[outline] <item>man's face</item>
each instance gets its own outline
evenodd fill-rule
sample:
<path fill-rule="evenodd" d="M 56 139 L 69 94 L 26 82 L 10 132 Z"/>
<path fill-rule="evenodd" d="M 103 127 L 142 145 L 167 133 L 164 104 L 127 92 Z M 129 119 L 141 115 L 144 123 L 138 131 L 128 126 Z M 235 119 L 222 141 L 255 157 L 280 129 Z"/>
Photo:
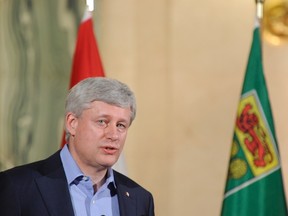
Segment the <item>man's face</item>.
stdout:
<path fill-rule="evenodd" d="M 69 149 L 73 157 L 82 171 L 88 171 L 91 169 L 101 169 L 110 167 L 114 165 L 118 159 L 123 148 L 126 139 L 127 133 L 130 123 L 131 112 L 129 108 L 122 108 L 99 101 L 93 101 L 89 109 L 84 110 L 80 117 L 76 117 L 71 113 L 66 114 L 66 125 L 71 135 L 69 146 Z"/>

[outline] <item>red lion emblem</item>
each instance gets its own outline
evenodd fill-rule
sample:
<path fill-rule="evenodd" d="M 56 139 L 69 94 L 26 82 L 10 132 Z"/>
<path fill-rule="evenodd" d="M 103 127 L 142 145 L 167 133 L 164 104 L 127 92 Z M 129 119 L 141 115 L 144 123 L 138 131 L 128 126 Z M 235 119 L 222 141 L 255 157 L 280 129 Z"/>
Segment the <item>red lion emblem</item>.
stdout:
<path fill-rule="evenodd" d="M 236 124 L 237 126 L 241 131 L 250 136 L 245 138 L 244 142 L 248 150 L 253 154 L 254 158 L 254 164 L 258 167 L 262 167 L 266 166 L 265 155 L 269 154 L 271 159 L 269 162 L 273 161 L 272 160 L 272 153 L 271 155 L 268 147 L 265 141 L 266 134 L 265 133 L 261 128 L 257 115 L 255 113 L 251 113 L 249 112 L 252 108 L 252 104 L 246 104 L 239 117 L 237 117 Z M 260 135 L 259 133 L 260 130 Z"/>

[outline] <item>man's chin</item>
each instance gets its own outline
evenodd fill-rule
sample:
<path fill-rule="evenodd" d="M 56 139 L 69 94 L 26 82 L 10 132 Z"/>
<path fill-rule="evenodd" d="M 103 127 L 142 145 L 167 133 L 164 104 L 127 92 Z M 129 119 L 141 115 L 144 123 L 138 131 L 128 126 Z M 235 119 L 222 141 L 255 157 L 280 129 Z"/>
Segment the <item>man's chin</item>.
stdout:
<path fill-rule="evenodd" d="M 112 161 L 111 159 L 109 160 L 103 161 L 103 163 L 101 165 L 106 168 L 109 168 L 115 165 L 117 161 L 117 159 L 113 159 Z"/>
<path fill-rule="evenodd" d="M 104 154 L 102 155 L 98 155 L 98 163 L 104 167 L 108 168 L 113 166 L 118 160 L 119 156 L 118 154 Z"/>

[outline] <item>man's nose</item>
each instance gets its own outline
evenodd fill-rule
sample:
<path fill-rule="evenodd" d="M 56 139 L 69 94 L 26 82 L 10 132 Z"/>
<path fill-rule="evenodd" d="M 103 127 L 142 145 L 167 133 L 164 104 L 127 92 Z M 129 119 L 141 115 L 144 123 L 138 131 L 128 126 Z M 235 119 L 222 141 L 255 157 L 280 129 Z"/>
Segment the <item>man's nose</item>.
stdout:
<path fill-rule="evenodd" d="M 112 124 L 108 124 L 106 128 L 105 129 L 105 133 L 106 137 L 112 140 L 117 140 L 119 137 L 119 132 L 117 126 Z"/>

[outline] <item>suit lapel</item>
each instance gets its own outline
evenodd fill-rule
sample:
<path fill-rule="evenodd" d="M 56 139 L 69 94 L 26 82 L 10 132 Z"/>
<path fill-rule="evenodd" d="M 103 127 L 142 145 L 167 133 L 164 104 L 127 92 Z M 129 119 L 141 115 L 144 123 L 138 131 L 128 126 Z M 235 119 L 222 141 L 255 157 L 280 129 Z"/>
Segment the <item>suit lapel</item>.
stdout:
<path fill-rule="evenodd" d="M 72 204 L 68 187 L 63 167 L 60 158 L 60 154 L 56 153 L 48 159 L 46 163 L 42 167 L 43 176 L 40 177 L 35 180 L 43 199 L 51 216 L 62 215 L 67 215 L 71 216 L 74 215 Z"/>
<path fill-rule="evenodd" d="M 136 216 L 137 214 L 137 201 L 136 196 L 128 185 L 127 178 L 125 177 L 121 174 L 114 170 L 113 169 L 114 179 L 116 184 L 117 190 L 117 194 L 119 206 L 120 216 Z"/>
<path fill-rule="evenodd" d="M 133 193 L 130 192 L 129 188 L 128 188 L 120 183 L 118 183 L 117 186 L 117 193 L 119 205 L 120 212 L 120 216 L 133 216 L 137 215 L 136 202 L 136 198 Z"/>

